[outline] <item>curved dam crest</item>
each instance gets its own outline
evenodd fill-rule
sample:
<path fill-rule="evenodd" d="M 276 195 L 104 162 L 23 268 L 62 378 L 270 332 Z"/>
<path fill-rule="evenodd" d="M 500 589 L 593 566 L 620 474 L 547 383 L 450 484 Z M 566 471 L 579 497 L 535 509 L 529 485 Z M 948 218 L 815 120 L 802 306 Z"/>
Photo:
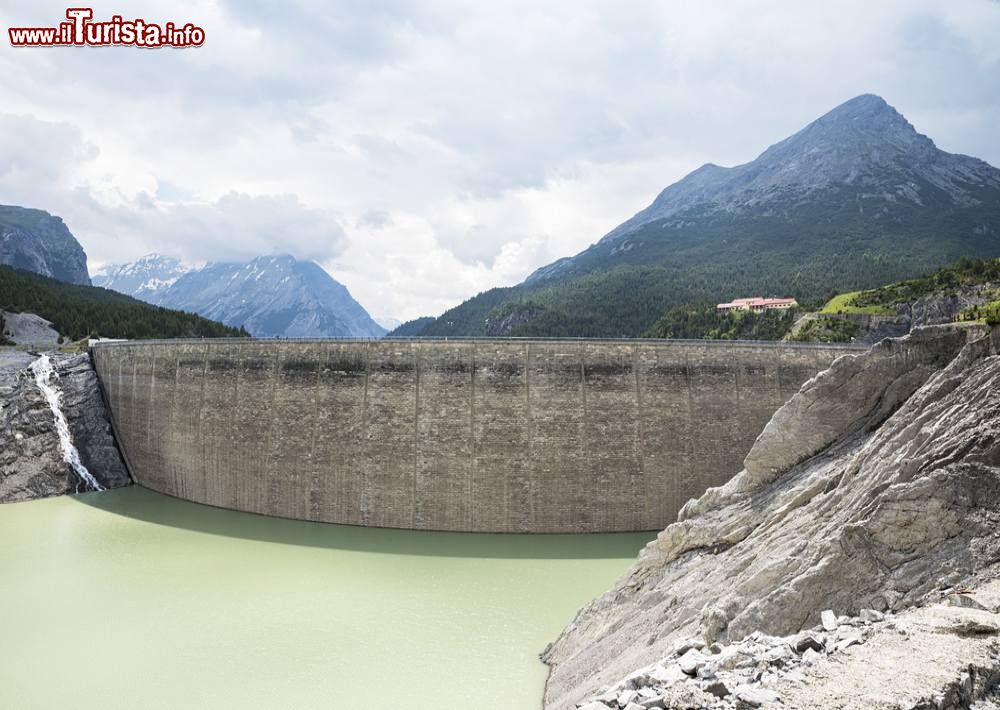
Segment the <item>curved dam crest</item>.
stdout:
<path fill-rule="evenodd" d="M 137 482 L 157 491 L 199 503 L 276 516 L 344 524 L 449 531 L 567 533 L 664 529 L 687 500 L 725 482 L 736 471 L 774 411 L 809 379 L 853 347 L 730 341 L 581 340 L 476 340 L 258 341 L 254 340 L 140 341 L 94 345 L 92 353 L 125 458 Z"/>

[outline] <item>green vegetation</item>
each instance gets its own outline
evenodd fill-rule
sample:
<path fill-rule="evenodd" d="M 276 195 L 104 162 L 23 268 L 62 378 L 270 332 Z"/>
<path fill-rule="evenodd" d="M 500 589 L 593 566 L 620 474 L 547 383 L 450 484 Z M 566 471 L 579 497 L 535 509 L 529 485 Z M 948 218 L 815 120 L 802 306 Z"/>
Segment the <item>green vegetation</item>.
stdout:
<path fill-rule="evenodd" d="M 645 333 L 643 337 L 702 339 L 780 340 L 791 327 L 798 309 L 757 313 L 746 311 L 718 311 L 713 304 L 692 307 L 682 306 L 673 308 L 665 314 Z"/>
<path fill-rule="evenodd" d="M 912 302 L 924 296 L 932 294 L 941 294 L 948 295 L 960 286 L 979 285 L 992 282 L 1000 282 L 1000 260 L 993 259 L 989 260 L 965 258 L 963 257 L 954 264 L 924 276 L 861 293 L 853 301 L 854 305 L 860 307 L 889 307 L 900 304 Z"/>
<path fill-rule="evenodd" d="M 1000 223 L 1000 204 L 983 188 L 981 208 L 963 210 L 946 201 L 918 206 L 900 201 L 876 221 L 857 210 L 866 201 L 859 188 L 844 186 L 806 203 L 792 203 L 772 216 L 704 214 L 686 215 L 684 219 L 653 222 L 615 240 L 601 241 L 573 258 L 553 267 L 548 278 L 485 292 L 448 311 L 421 331 L 422 335 L 485 335 L 492 310 L 508 302 L 533 302 L 545 307 L 544 313 L 514 327 L 510 336 L 638 336 L 648 331 L 670 309 L 757 295 L 792 294 L 807 308 L 820 308 L 830 292 L 855 292 L 918 277 L 966 255 L 997 256 L 996 236 L 984 231 L 980 225 Z M 854 301 L 853 307 L 863 309 L 888 304 Z M 927 195 L 938 193 L 927 185 Z"/>
<path fill-rule="evenodd" d="M 896 312 L 884 305 L 858 305 L 856 300 L 866 292 L 855 291 L 853 292 L 839 294 L 830 299 L 826 304 L 819 312 L 822 314 L 856 314 L 879 315 L 892 315 Z"/>
<path fill-rule="evenodd" d="M 398 326 L 393 330 L 388 333 L 386 337 L 411 337 L 419 335 L 421 330 L 435 320 L 433 317 L 422 317 L 409 321 L 405 322 Z"/>
<path fill-rule="evenodd" d="M 250 336 L 243 328 L 233 328 L 195 315 L 154 306 L 106 289 L 65 283 L 26 271 L 0 266 L 0 310 L 34 313 L 50 321 L 58 332 L 72 341 L 92 336 L 135 339 L 197 337 Z"/>
<path fill-rule="evenodd" d="M 962 321 L 982 321 L 991 326 L 1000 325 L 1000 300 L 994 300 L 980 306 L 971 306 L 964 309 L 957 315 L 957 320 Z"/>
<path fill-rule="evenodd" d="M 856 336 L 859 330 L 859 324 L 849 319 L 826 316 L 813 319 L 805 323 L 790 340 L 796 341 L 829 342 L 849 342 Z"/>

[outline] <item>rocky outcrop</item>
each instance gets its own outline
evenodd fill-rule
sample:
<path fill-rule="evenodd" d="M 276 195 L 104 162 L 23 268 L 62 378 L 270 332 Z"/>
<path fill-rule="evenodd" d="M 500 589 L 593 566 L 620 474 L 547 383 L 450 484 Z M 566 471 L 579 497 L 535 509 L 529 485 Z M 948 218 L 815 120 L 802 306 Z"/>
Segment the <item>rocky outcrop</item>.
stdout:
<path fill-rule="evenodd" d="M 546 708 L 566 709 L 641 669 L 668 657 L 677 640 L 692 637 L 707 645 L 730 643 L 753 635 L 788 636 L 813 626 L 826 608 L 852 617 L 864 609 L 891 613 L 925 601 L 934 590 L 980 575 L 994 575 L 1000 556 L 1000 363 L 996 334 L 940 326 L 885 342 L 863 354 L 845 356 L 810 381 L 775 415 L 747 457 L 745 471 L 682 508 L 678 521 L 662 532 L 612 590 L 583 609 L 543 656 L 552 668 L 546 692 Z"/>
<path fill-rule="evenodd" d="M 81 479 L 65 459 L 52 410 L 38 386 L 30 366 L 34 357 L 23 353 L 0 353 L 0 502 L 20 501 L 86 490 Z M 110 421 L 89 355 L 82 354 L 71 356 L 51 356 L 58 379 L 53 384 L 60 394 L 59 405 L 66 419 L 81 462 L 103 488 L 113 488 L 129 484 L 129 476 L 113 437 Z"/>
<path fill-rule="evenodd" d="M 788 637 L 774 637 L 756 632 L 734 643 L 706 645 L 699 639 L 679 639 L 669 656 L 637 672 L 582 703 L 587 710 L 745 710 L 758 707 L 803 710 L 834 708 L 841 710 L 970 710 L 996 710 L 1000 687 L 1000 655 L 997 644 L 1000 633 L 1000 613 L 979 603 L 1000 589 L 995 581 L 981 595 L 950 593 L 944 601 L 897 615 L 865 609 L 856 617 L 838 616 L 830 609 L 821 613 L 822 624 Z"/>
<path fill-rule="evenodd" d="M 935 293 L 924 296 L 911 303 L 905 304 L 899 308 L 901 315 L 908 319 L 913 327 L 947 323 L 954 321 L 961 311 L 972 306 L 980 306 L 991 300 L 987 295 L 995 291 L 997 284 L 984 283 L 955 286 L 939 293 Z"/>
<path fill-rule="evenodd" d="M 51 322 L 35 314 L 29 313 L 10 313 L 0 311 L 0 321 L 3 325 L 3 331 L 0 335 L 4 335 L 12 342 L 19 345 L 27 345 L 39 347 L 50 347 L 58 344 L 60 337 L 59 331 L 55 330 Z"/>
<path fill-rule="evenodd" d="M 0 264 L 26 270 L 69 283 L 90 285 L 86 253 L 61 219 L 44 211 L 15 206 L 0 205 Z"/>
<path fill-rule="evenodd" d="M 997 286 L 989 281 L 977 284 L 952 285 L 922 296 L 911 302 L 889 304 L 889 308 L 897 312 L 893 315 L 875 315 L 859 313 L 807 313 L 796 322 L 785 337 L 786 340 L 803 340 L 837 341 L 836 332 L 823 324 L 835 324 L 841 321 L 849 321 L 854 329 L 851 338 L 854 342 L 871 345 L 888 338 L 902 337 L 913 329 L 933 325 L 949 324 L 956 321 L 963 310 L 976 306 L 982 306 L 993 299 Z"/>
<path fill-rule="evenodd" d="M 511 307 L 503 307 L 491 313 L 485 320 L 485 335 L 491 337 L 508 337 L 515 329 L 532 321 L 545 313 L 545 308 L 537 304 L 530 303 L 528 304 L 521 304 Z"/>

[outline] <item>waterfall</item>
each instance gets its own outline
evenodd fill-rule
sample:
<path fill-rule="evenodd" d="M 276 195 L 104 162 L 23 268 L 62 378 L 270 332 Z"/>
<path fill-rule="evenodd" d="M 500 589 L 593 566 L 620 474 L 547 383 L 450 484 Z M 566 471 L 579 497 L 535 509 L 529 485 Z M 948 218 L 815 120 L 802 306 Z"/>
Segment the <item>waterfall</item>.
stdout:
<path fill-rule="evenodd" d="M 73 442 L 67 421 L 61 409 L 60 404 L 61 393 L 52 384 L 53 378 L 59 379 L 47 354 L 42 354 L 29 366 L 35 377 L 35 383 L 44 396 L 53 414 L 62 452 L 63 460 L 70 465 L 79 478 L 89 490 L 100 491 L 104 489 L 81 461 L 78 451 Z M 78 483 L 76 492 L 80 492 Z"/>

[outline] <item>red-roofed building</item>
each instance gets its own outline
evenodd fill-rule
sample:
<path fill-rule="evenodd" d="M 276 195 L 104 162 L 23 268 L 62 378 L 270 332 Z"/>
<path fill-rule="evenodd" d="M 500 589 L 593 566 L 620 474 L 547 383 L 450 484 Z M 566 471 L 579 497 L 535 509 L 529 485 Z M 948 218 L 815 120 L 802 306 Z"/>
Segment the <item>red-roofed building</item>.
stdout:
<path fill-rule="evenodd" d="M 798 304 L 795 298 L 769 298 L 756 297 L 752 298 L 747 298 L 735 299 L 728 303 L 717 304 L 717 310 L 730 311 L 735 310 L 761 312 L 772 310 L 786 310 L 797 306 Z"/>

